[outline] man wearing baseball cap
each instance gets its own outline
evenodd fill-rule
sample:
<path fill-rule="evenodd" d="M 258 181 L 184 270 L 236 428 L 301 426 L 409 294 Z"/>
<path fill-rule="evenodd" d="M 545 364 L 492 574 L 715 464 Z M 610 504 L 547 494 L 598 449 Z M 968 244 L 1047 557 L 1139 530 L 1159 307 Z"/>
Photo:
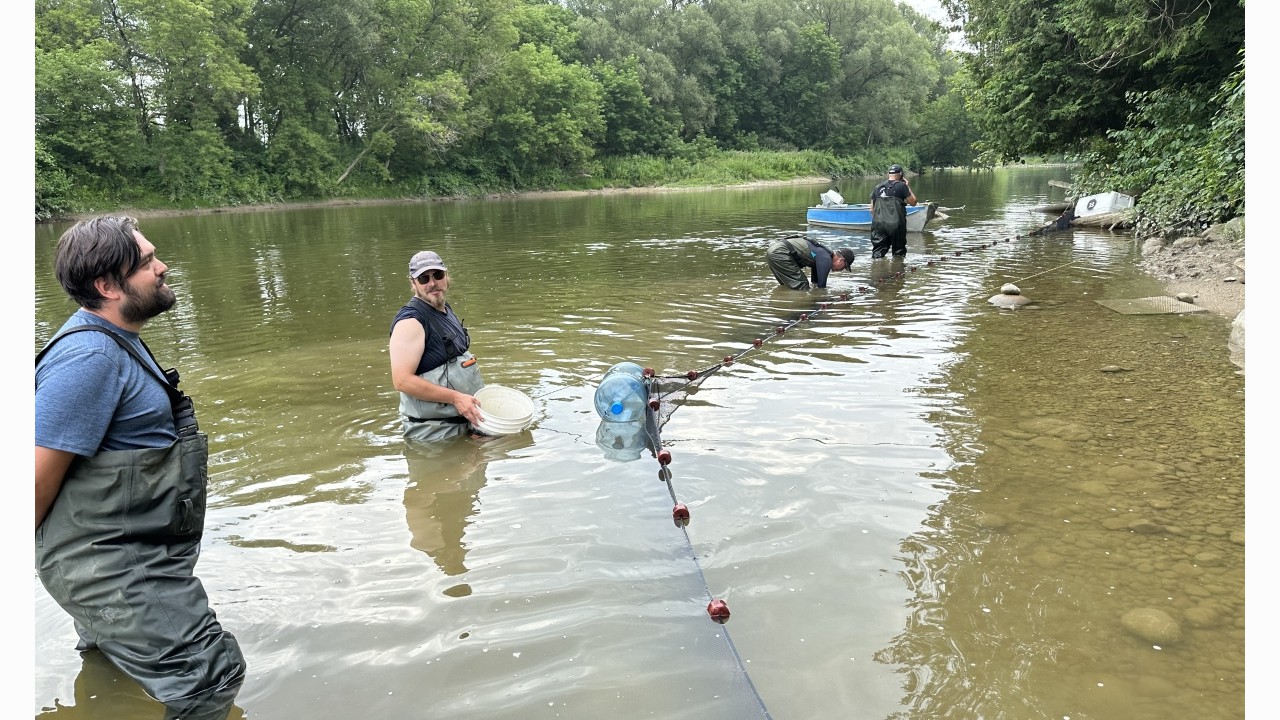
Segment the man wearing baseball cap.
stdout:
<path fill-rule="evenodd" d="M 906 243 L 906 205 L 917 206 L 917 199 L 904 178 L 903 166 L 895 163 L 889 167 L 886 180 L 879 184 L 871 193 L 872 213 L 872 259 L 882 258 L 891 251 L 894 256 L 905 256 L 907 252 Z"/>
<path fill-rule="evenodd" d="M 426 250 L 414 254 L 409 263 L 412 298 L 399 310 L 392 323 L 389 348 L 393 386 L 399 392 L 403 434 L 406 439 L 430 441 L 443 439 L 466 433 L 470 425 L 480 423 L 479 404 L 474 395 L 484 384 L 475 358 L 469 350 L 469 334 L 444 297 L 451 281 L 447 267 L 438 253 Z"/>
<path fill-rule="evenodd" d="M 826 288 L 830 271 L 849 271 L 855 258 L 853 251 L 847 248 L 832 249 L 824 244 L 802 235 L 789 235 L 772 242 L 767 250 L 766 257 L 767 263 L 779 284 L 793 290 L 807 291 L 812 287 L 805 275 L 805 268 L 810 268 L 813 285 L 821 289 Z"/>

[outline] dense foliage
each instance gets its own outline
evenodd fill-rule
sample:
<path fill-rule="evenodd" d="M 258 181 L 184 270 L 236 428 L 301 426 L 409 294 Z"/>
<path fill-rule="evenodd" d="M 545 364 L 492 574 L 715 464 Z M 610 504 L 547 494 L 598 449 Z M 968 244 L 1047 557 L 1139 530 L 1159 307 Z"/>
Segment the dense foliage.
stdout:
<path fill-rule="evenodd" d="M 105 204 L 223 205 L 345 195 L 413 196 L 590 184 L 611 171 L 657 164 L 671 168 L 718 151 L 754 151 L 766 166 L 775 151 L 814 150 L 810 158 L 845 158 L 829 165 L 855 166 L 892 148 L 923 147 L 896 160 L 914 165 L 967 163 L 972 128 L 949 78 L 960 69 L 938 24 L 891 0 L 597 0 L 53 0 L 36 0 L 36 212 L 38 217 Z"/>
<path fill-rule="evenodd" d="M 943 0 L 955 19 L 963 22 L 965 35 L 975 51 L 965 59 L 972 86 L 968 107 L 981 133 L 976 146 L 987 163 L 1009 160 L 1028 154 L 1063 153 L 1084 157 L 1084 167 L 1077 184 L 1081 194 L 1117 189 L 1140 196 L 1141 228 L 1149 232 L 1187 233 L 1243 213 L 1244 119 L 1244 2 L 1237 0 L 1210 3 L 1197 0 Z"/>
<path fill-rule="evenodd" d="M 1244 9 L 1242 0 L 942 0 L 959 25 L 950 29 L 890 0 L 35 0 L 36 218 L 111 205 L 209 206 L 342 196 L 424 196 L 527 189 L 738 181 L 805 175 L 878 174 L 887 160 L 921 168 L 1008 162 L 1034 155 L 1081 157 L 1078 192 L 1119 190 L 1139 195 L 1144 229 L 1187 232 L 1243 212 Z M 947 32 L 962 28 L 967 48 L 953 50 Z"/>
<path fill-rule="evenodd" d="M 1092 187 L 1119 186 L 1141 195 L 1139 231 L 1177 235 L 1197 233 L 1210 225 L 1243 214 L 1245 189 L 1244 62 L 1221 86 L 1160 89 L 1147 93 L 1132 93 L 1131 98 L 1135 108 L 1124 128 L 1108 133 L 1108 143 L 1102 144 L 1087 156 L 1079 184 Z"/>

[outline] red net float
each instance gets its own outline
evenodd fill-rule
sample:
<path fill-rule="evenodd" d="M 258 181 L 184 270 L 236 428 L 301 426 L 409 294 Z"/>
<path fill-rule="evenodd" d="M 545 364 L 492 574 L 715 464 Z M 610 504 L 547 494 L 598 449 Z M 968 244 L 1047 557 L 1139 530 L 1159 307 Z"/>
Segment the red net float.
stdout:
<path fill-rule="evenodd" d="M 687 506 L 681 503 L 682 504 L 676 504 L 673 509 L 673 519 L 679 527 L 687 526 L 690 520 L 690 512 Z"/>
<path fill-rule="evenodd" d="M 730 618 L 730 612 L 724 600 L 718 599 L 714 599 L 707 605 L 707 611 L 710 617 L 717 623 L 723 624 Z"/>

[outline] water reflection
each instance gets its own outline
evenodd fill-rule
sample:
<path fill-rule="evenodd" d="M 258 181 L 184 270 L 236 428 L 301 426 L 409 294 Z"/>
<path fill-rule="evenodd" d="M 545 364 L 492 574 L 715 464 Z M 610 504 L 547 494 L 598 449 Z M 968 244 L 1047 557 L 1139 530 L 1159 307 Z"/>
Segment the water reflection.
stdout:
<path fill-rule="evenodd" d="M 206 720 L 242 720 L 246 717 L 242 709 L 232 704 L 230 700 L 219 700 L 215 706 L 202 708 L 179 715 L 145 693 L 137 683 L 118 669 L 99 650 L 80 652 L 81 668 L 74 682 L 73 704 L 66 705 L 55 698 L 53 705 L 42 710 L 34 717 L 61 720 Z"/>
<path fill-rule="evenodd" d="M 532 432 L 525 431 L 517 434 L 480 439 L 461 436 L 434 442 L 405 441 L 403 450 L 408 466 L 408 477 L 403 498 L 406 521 L 411 534 L 410 547 L 428 555 L 448 577 L 467 573 L 465 533 L 479 507 L 479 495 L 486 482 L 486 469 L 490 459 L 500 459 L 510 452 L 532 445 Z M 461 583 L 446 590 L 445 594 L 456 597 L 470 595 L 470 587 Z"/>
<path fill-rule="evenodd" d="M 469 520 L 478 509 L 478 495 L 485 482 L 486 458 L 477 441 L 467 437 L 457 437 L 431 443 L 406 441 L 404 449 L 409 475 L 404 494 L 405 516 L 411 535 L 410 546 L 430 556 L 447 576 L 455 576 L 466 572 L 463 538 Z"/>
<path fill-rule="evenodd" d="M 638 460 L 646 449 L 653 450 L 649 441 L 650 436 L 647 430 L 645 420 L 639 420 L 623 422 L 613 422 L 601 420 L 596 432 L 596 445 L 604 451 L 606 457 L 620 461 Z"/>
<path fill-rule="evenodd" d="M 857 266 L 871 261 L 872 245 L 871 233 L 866 231 L 848 230 L 815 226 L 809 226 L 806 232 L 808 236 L 833 248 L 852 248 L 856 255 L 855 266 L 852 272 L 857 272 Z M 916 259 L 932 251 L 936 233 L 931 229 L 923 232 L 908 232 L 906 236 L 907 240 L 907 260 Z M 886 260 L 890 258 L 880 258 L 875 261 Z M 834 278 L 840 273 L 833 273 Z"/>

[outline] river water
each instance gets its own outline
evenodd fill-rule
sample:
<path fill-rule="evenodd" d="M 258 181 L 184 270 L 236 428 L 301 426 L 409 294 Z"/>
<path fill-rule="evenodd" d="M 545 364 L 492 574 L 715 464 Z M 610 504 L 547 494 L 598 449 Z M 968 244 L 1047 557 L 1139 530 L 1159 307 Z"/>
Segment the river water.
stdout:
<path fill-rule="evenodd" d="M 1067 167 L 936 173 L 913 179 L 916 195 L 952 208 L 949 219 L 909 238 L 906 261 L 870 260 L 865 234 L 813 231 L 859 253 L 850 273 L 833 273 L 827 291 L 780 290 L 763 261 L 769 239 L 805 230 L 804 211 L 827 185 L 361 206 L 148 219 L 139 224 L 167 264 L 179 305 L 147 326 L 143 336 L 163 363 L 178 366 L 211 442 L 210 504 L 199 572 L 222 624 L 238 637 L 251 667 L 233 715 L 265 720 L 375 718 L 861 718 L 1237 719 L 1244 716 L 1244 380 L 1227 357 L 1228 321 L 1207 315 L 1121 315 L 1096 301 L 1160 295 L 1158 284 L 1135 269 L 1140 250 L 1132 235 L 1087 229 L 1028 238 Z M 406 260 L 420 248 L 440 251 L 454 278 L 449 300 L 468 327 L 486 381 L 525 390 L 538 405 L 532 430 L 501 439 L 405 447 L 386 355 L 390 320 L 409 295 Z M 36 717 L 109 719 L 161 717 L 162 709 L 93 653 L 80 657 L 71 624 L 33 575 Z M 668 377 L 713 370 L 675 405 L 661 432 L 670 484 L 652 450 L 618 451 L 592 408 L 592 389 L 605 368 L 629 359 Z M 53 246 L 66 224 L 35 227 L 35 350 L 74 309 L 52 277 Z M 1035 304 L 1010 312 L 987 300 L 1013 281 Z M 723 626 L 708 619 L 708 600 L 724 599 L 733 614 Z M 692 510 L 687 529 L 672 522 L 673 498 Z M 870 179 L 838 187 L 851 200 L 869 192 Z"/>

